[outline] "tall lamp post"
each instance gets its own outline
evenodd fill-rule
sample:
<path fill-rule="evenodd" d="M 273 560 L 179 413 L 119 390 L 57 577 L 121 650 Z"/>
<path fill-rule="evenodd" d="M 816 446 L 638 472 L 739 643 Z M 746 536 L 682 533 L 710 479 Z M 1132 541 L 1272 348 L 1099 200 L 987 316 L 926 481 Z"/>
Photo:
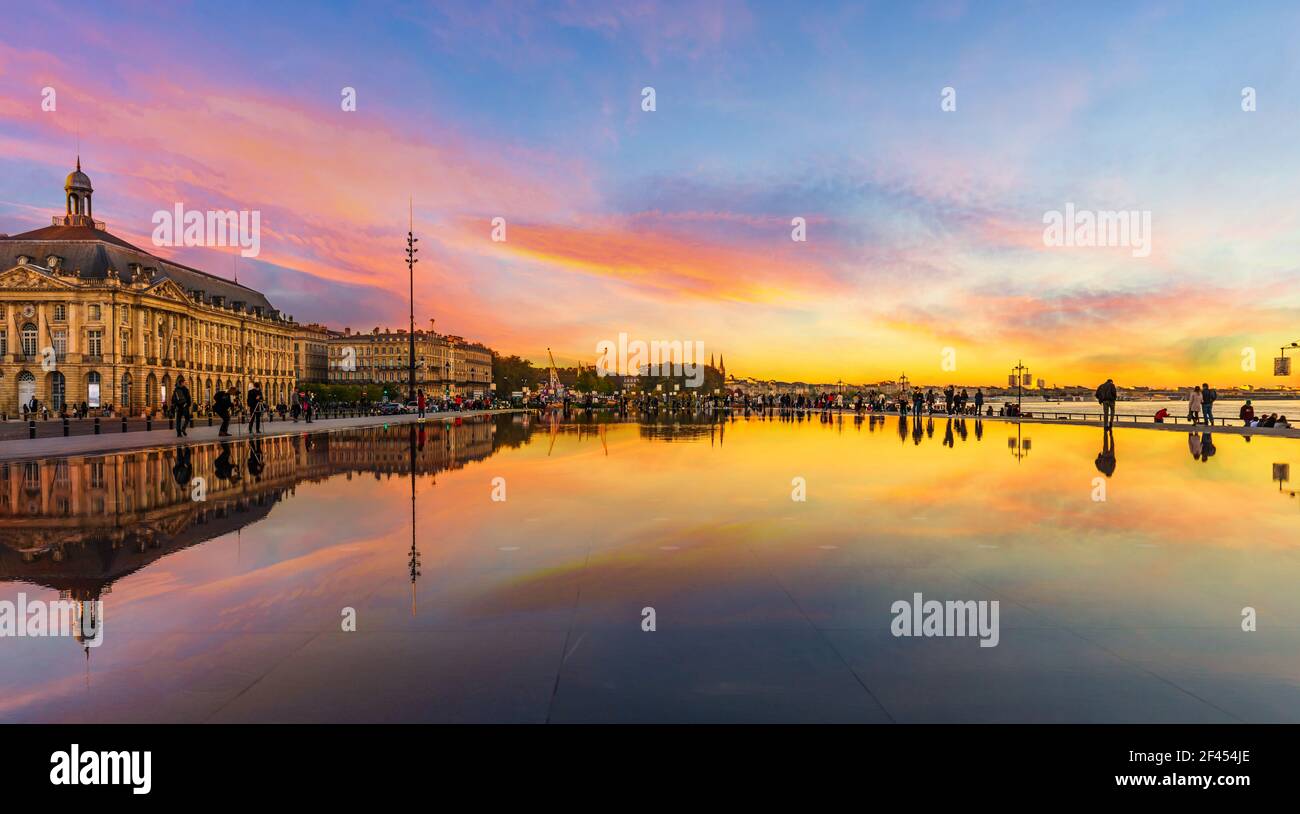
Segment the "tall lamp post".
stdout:
<path fill-rule="evenodd" d="M 1014 377 L 1017 388 L 1017 414 L 1021 411 L 1023 375 L 1028 373 L 1029 369 L 1018 360 L 1017 365 L 1011 369 Z"/>
<path fill-rule="evenodd" d="M 416 393 L 414 317 L 413 270 L 414 264 L 419 261 L 414 255 L 419 252 L 415 245 L 419 240 L 413 236 L 413 199 L 410 203 L 408 234 L 406 253 L 407 258 L 409 282 L 410 313 L 409 332 L 409 350 L 408 403 L 416 401 Z"/>

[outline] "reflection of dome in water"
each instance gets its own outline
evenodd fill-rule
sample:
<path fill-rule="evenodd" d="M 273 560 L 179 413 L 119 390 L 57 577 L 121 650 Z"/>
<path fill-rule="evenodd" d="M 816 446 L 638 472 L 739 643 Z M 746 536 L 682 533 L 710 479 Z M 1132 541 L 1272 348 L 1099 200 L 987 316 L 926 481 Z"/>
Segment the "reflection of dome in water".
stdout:
<path fill-rule="evenodd" d="M 78 643 L 87 648 L 95 645 L 101 637 L 103 627 L 102 612 L 102 600 L 82 600 L 76 603 L 73 636 Z"/>

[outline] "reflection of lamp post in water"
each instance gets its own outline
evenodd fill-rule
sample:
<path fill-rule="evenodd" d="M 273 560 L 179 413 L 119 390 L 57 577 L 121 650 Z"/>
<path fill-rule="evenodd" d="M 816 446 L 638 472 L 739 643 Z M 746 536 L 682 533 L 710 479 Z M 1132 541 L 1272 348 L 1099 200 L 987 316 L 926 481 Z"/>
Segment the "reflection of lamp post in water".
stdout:
<path fill-rule="evenodd" d="M 908 391 L 909 380 L 905 373 L 900 374 L 898 382 L 900 393 L 904 394 Z"/>
<path fill-rule="evenodd" d="M 1018 421 L 1016 425 L 1017 431 L 1016 437 L 1008 437 L 1008 448 L 1017 460 L 1021 460 L 1028 455 L 1032 447 L 1032 439 L 1028 438 L 1021 438 L 1021 426 Z"/>
<path fill-rule="evenodd" d="M 416 614 L 416 582 L 421 575 L 420 566 L 420 553 L 416 545 L 416 425 L 411 423 L 409 434 L 409 453 L 411 492 L 411 545 L 408 561 L 409 576 L 411 581 L 412 601 L 411 611 L 413 618 Z"/>

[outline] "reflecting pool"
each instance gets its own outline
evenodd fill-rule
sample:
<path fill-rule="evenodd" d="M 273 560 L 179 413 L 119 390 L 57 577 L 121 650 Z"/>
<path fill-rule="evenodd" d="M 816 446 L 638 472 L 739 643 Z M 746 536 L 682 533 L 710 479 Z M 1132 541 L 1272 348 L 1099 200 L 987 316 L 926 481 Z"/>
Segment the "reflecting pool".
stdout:
<path fill-rule="evenodd" d="M 1009 721 L 1300 721 L 1300 506 L 1290 464 L 1300 464 L 1300 442 L 1280 438 L 1012 423 L 834 416 L 699 418 L 643 423 L 577 415 L 562 420 L 518 414 L 136 452 L 0 464 L 0 608 L 68 600 L 83 614 L 77 636 L 0 636 L 0 721 L 510 721 L 850 721 L 854 722 Z M 996 647 L 970 635 L 898 635 L 899 604 L 919 595 L 924 601 L 998 603 Z"/>

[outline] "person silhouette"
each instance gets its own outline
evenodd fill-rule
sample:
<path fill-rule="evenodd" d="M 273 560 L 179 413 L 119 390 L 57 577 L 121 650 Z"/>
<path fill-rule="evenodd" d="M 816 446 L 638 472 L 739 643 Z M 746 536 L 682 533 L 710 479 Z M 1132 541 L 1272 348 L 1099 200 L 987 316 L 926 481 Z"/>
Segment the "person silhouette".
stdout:
<path fill-rule="evenodd" d="M 190 447 L 182 446 L 177 448 L 172 472 L 175 482 L 183 489 L 188 489 L 191 482 L 193 470 L 192 465 Z"/>
<path fill-rule="evenodd" d="M 1113 476 L 1117 465 L 1113 429 L 1107 424 L 1103 429 L 1103 446 L 1095 462 L 1096 468 L 1108 478 Z"/>

